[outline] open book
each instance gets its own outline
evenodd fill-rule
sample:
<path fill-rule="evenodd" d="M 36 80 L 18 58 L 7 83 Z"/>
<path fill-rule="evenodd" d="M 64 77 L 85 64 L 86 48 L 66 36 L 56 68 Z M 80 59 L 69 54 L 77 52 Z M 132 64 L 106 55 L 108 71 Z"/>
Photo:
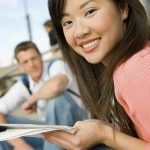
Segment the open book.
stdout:
<path fill-rule="evenodd" d="M 72 127 L 67 126 L 51 125 L 44 125 L 28 124 L 0 124 L 0 141 L 3 141 L 12 139 L 24 136 L 28 136 L 33 137 L 42 138 L 41 132 L 42 133 L 44 133 L 57 130 L 61 130 L 67 132 L 71 134 L 74 134 L 74 128 Z"/>

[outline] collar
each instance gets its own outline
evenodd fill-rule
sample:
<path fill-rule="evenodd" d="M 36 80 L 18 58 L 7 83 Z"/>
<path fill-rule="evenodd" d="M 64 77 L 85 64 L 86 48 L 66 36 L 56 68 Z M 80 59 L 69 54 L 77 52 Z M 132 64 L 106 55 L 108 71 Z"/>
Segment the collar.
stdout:
<path fill-rule="evenodd" d="M 42 84 L 47 80 L 49 75 L 48 74 L 48 64 L 47 63 L 43 63 L 43 72 L 41 77 L 38 83 L 34 82 L 34 80 L 29 76 L 28 75 L 29 81 L 29 83 L 31 91 L 33 91 L 33 89 L 37 86 L 41 85 Z"/>

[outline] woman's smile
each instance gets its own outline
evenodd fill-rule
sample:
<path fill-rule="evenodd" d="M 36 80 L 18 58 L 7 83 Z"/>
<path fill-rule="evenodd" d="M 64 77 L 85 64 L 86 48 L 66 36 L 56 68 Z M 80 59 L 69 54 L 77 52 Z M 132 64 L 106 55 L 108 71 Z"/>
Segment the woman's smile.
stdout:
<path fill-rule="evenodd" d="M 101 0 L 92 1 L 88 0 L 67 0 L 63 11 L 62 24 L 64 35 L 69 45 L 80 55 L 85 58 L 88 62 L 93 63 L 97 63 L 101 62 L 108 56 L 110 52 L 120 40 L 121 40 L 124 33 L 123 24 L 125 18 L 126 20 L 127 14 L 124 15 L 123 11 L 118 10 L 113 1 Z M 75 6 L 71 9 L 70 7 L 71 5 Z M 120 13 L 117 12 L 120 11 Z"/>
<path fill-rule="evenodd" d="M 95 38 L 97 39 L 93 39 L 85 41 L 80 43 L 79 46 L 81 46 L 83 49 L 83 51 L 89 53 L 95 50 L 100 44 L 100 38 Z"/>

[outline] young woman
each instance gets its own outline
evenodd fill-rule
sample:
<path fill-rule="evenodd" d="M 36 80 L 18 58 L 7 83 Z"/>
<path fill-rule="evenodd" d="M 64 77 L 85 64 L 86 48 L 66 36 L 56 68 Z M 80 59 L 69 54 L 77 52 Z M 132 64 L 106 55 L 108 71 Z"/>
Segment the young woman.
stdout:
<path fill-rule="evenodd" d="M 144 9 L 139 0 L 49 0 L 49 8 L 50 12 L 56 32 L 58 38 L 65 58 L 76 76 L 80 89 L 84 104 L 96 119 L 87 120 L 82 122 L 78 122 L 75 126 L 76 131 L 75 135 L 71 135 L 64 132 L 58 131 L 45 135 L 45 139 L 60 145 L 66 149 L 77 150 L 81 150 L 89 149 L 94 146 L 102 143 L 114 149 L 123 150 L 150 150 L 150 44 L 149 39 L 150 35 L 148 21 Z M 108 124 L 111 120 L 112 125 Z"/>

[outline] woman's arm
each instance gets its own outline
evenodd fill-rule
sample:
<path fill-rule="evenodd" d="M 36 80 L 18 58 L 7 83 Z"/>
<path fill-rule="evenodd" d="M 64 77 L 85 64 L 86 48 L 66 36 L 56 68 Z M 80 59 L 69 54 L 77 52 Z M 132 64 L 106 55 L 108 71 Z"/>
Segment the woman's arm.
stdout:
<path fill-rule="evenodd" d="M 112 127 L 107 126 L 108 130 L 107 128 L 107 132 L 108 136 L 107 134 L 105 141 L 104 139 L 104 144 L 106 144 L 106 145 L 118 150 L 145 150 L 146 148 L 146 142 L 145 142 L 141 140 L 128 135 L 116 130 L 115 131 L 114 133 L 114 129 L 110 128 Z"/>
<path fill-rule="evenodd" d="M 146 147 L 147 143 L 141 140 L 127 135 L 117 130 L 116 129 L 114 133 L 114 129 L 109 125 L 108 125 L 101 121 L 97 120 L 88 120 L 77 123 L 75 126 L 76 131 L 75 135 L 71 135 L 67 133 L 60 131 L 52 132 L 49 134 L 45 134 L 45 139 L 61 146 L 66 149 L 68 149 L 75 150 L 73 149 L 79 150 L 83 149 L 85 150 L 97 145 L 102 144 L 104 144 L 114 149 L 123 150 L 146 150 Z"/>

